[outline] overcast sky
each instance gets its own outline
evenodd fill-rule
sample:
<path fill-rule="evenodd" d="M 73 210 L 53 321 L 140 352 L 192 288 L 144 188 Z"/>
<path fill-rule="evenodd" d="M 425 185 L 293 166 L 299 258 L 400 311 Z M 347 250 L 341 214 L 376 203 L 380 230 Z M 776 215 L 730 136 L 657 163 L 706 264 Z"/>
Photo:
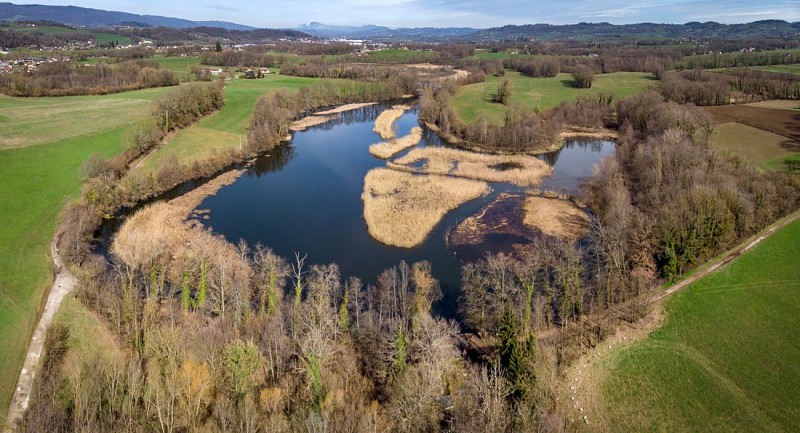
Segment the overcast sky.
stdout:
<path fill-rule="evenodd" d="M 37 0 L 30 3 L 57 5 L 71 5 L 144 14 L 168 16 L 196 20 L 222 20 L 259 27 L 291 27 L 311 21 L 340 25 L 356 25 L 373 24 L 403 27 L 476 27 L 483 28 L 513 24 L 532 24 L 536 23 L 567 24 L 581 22 L 607 22 L 618 24 L 645 22 L 668 23 L 683 23 L 691 21 L 716 21 L 724 23 L 739 23 L 767 19 L 782 19 L 788 21 L 800 21 L 800 0 L 714 0 L 663 0 L 647 1 L 625 0 L 225 0 L 218 1 L 210 0 L 79 0 L 57 1 Z"/>

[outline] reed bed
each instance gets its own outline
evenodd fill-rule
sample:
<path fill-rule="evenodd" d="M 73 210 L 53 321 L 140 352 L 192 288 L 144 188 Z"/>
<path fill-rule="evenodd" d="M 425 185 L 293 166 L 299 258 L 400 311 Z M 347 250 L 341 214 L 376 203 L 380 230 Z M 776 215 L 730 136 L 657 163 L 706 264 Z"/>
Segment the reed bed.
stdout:
<path fill-rule="evenodd" d="M 544 162 L 534 156 L 526 155 L 499 155 L 478 153 L 456 149 L 441 147 L 425 147 L 411 150 L 408 154 L 387 164 L 390 168 L 418 173 L 446 175 L 492 182 L 508 182 L 523 186 L 533 186 L 538 184 L 542 178 L 552 173 L 552 168 Z M 422 162 L 421 167 L 413 167 L 412 164 Z"/>
<path fill-rule="evenodd" d="M 528 196 L 524 205 L 524 224 L 539 230 L 545 235 L 559 237 L 574 241 L 581 239 L 588 233 L 590 221 L 586 213 L 570 202 L 564 200 L 534 196 Z"/>
<path fill-rule="evenodd" d="M 370 146 L 369 151 L 372 155 L 382 159 L 387 159 L 396 154 L 406 149 L 416 145 L 422 140 L 422 129 L 419 127 L 414 127 L 409 134 L 403 137 L 375 144 Z"/>
<path fill-rule="evenodd" d="M 333 119 L 333 116 L 328 116 L 310 115 L 312 116 L 307 116 L 292 123 L 289 129 L 292 131 L 302 131 L 310 127 L 325 123 Z"/>
<path fill-rule="evenodd" d="M 377 104 L 377 102 L 369 102 L 367 103 L 355 103 L 347 104 L 328 110 L 315 113 L 313 115 L 331 115 L 354 110 L 373 105 Z"/>
<path fill-rule="evenodd" d="M 393 128 L 394 122 L 403 115 L 404 112 L 410 108 L 408 105 L 394 105 L 392 108 L 385 110 L 376 118 L 373 130 L 380 135 L 382 139 L 386 140 L 394 138 L 396 134 Z"/>
<path fill-rule="evenodd" d="M 399 247 L 410 248 L 421 244 L 445 214 L 449 211 L 472 199 L 485 195 L 490 191 L 488 184 L 480 181 L 433 175 L 416 175 L 412 173 L 382 168 L 377 168 L 367 172 L 362 198 L 364 205 L 364 215 L 370 235 L 375 239 L 385 244 Z"/>

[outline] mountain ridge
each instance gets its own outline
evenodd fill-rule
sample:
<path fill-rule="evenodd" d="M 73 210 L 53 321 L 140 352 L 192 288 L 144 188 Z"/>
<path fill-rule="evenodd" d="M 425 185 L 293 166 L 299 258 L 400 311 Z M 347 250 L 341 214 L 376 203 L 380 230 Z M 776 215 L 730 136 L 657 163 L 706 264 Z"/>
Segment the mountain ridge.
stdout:
<path fill-rule="evenodd" d="M 56 6 L 33 4 L 20 5 L 8 2 L 0 2 L 0 21 L 50 21 L 74 26 L 99 27 L 125 26 L 135 24 L 157 27 L 187 28 L 200 27 L 217 27 L 229 30 L 253 30 L 255 27 L 224 21 L 195 21 L 178 18 L 153 15 L 143 15 L 118 11 L 112 11 L 74 6 Z"/>

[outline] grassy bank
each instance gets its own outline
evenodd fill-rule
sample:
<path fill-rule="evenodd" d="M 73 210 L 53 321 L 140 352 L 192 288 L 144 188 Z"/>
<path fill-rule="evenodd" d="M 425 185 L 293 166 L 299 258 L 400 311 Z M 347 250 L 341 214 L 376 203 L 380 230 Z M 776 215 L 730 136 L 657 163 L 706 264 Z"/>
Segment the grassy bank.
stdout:
<path fill-rule="evenodd" d="M 800 395 L 797 391 L 800 374 L 800 348 L 796 343 L 796 332 L 800 327 L 800 268 L 794 258 L 800 251 L 800 221 L 795 221 L 738 258 L 723 269 L 695 283 L 669 300 L 666 306 L 667 323 L 644 340 L 612 356 L 604 366 L 606 379 L 601 387 L 608 424 L 618 431 L 795 431 L 800 414 Z"/>
<path fill-rule="evenodd" d="M 258 98 L 265 93 L 283 89 L 292 91 L 311 84 L 319 80 L 311 78 L 270 75 L 266 78 L 255 80 L 235 79 L 225 84 L 225 104 L 222 109 L 193 125 L 178 132 L 167 144 L 156 151 L 145 161 L 141 168 L 148 171 L 157 170 L 161 163 L 172 155 L 176 156 L 180 162 L 190 163 L 191 161 L 205 158 L 216 152 L 221 152 L 229 148 L 238 146 L 246 142 L 246 128 Z"/>
<path fill-rule="evenodd" d="M 554 107 L 563 102 L 569 102 L 580 96 L 602 93 L 611 94 L 618 98 L 623 98 L 641 92 L 654 85 L 655 81 L 649 73 L 621 72 L 595 75 L 591 89 L 579 89 L 575 87 L 571 75 L 563 73 L 551 78 L 531 78 L 512 71 L 507 71 L 505 75 L 510 80 L 512 87 L 511 103 L 520 104 L 532 111 L 536 109 L 543 111 Z M 486 82 L 462 86 L 453 99 L 453 106 L 458 116 L 467 123 L 471 123 L 482 117 L 495 124 L 503 124 L 506 106 L 492 101 L 492 96 L 497 90 L 497 77 L 489 76 Z"/>

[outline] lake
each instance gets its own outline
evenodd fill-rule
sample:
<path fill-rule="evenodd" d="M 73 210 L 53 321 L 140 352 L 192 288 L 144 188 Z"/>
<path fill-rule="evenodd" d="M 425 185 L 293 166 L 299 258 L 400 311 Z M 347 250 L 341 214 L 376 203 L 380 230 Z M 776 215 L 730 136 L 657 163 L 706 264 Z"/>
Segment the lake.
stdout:
<path fill-rule="evenodd" d="M 431 262 L 434 276 L 441 283 L 444 299 L 434 308 L 441 314 L 452 318 L 459 286 L 461 261 L 447 246 L 447 232 L 461 220 L 477 212 L 502 192 L 524 193 L 524 189 L 511 184 L 491 183 L 492 192 L 486 196 L 469 202 L 447 214 L 421 245 L 410 249 L 388 246 L 374 240 L 369 236 L 363 217 L 362 195 L 365 174 L 371 169 L 384 166 L 386 162 L 368 154 L 368 147 L 381 139 L 373 130 L 374 120 L 388 105 L 380 104 L 344 113 L 337 119 L 295 134 L 291 142 L 257 158 L 237 181 L 223 188 L 214 196 L 207 197 L 198 209 L 208 209 L 211 214 L 202 223 L 235 244 L 242 238 L 251 245 L 264 244 L 292 262 L 295 252 L 307 255 L 306 264 L 338 263 L 343 278 L 358 276 L 366 283 L 374 283 L 383 270 L 404 260 L 410 264 L 423 259 Z M 578 189 L 581 182 L 592 174 L 593 166 L 614 150 L 614 142 L 602 140 L 570 139 L 560 151 L 545 154 L 540 157 L 553 166 L 554 172 L 537 188 L 573 193 Z M 405 113 L 395 124 L 398 136 L 406 135 L 418 122 L 416 108 Z M 442 141 L 430 130 L 425 129 L 420 146 L 443 146 Z M 486 243 L 487 252 L 501 246 Z"/>

